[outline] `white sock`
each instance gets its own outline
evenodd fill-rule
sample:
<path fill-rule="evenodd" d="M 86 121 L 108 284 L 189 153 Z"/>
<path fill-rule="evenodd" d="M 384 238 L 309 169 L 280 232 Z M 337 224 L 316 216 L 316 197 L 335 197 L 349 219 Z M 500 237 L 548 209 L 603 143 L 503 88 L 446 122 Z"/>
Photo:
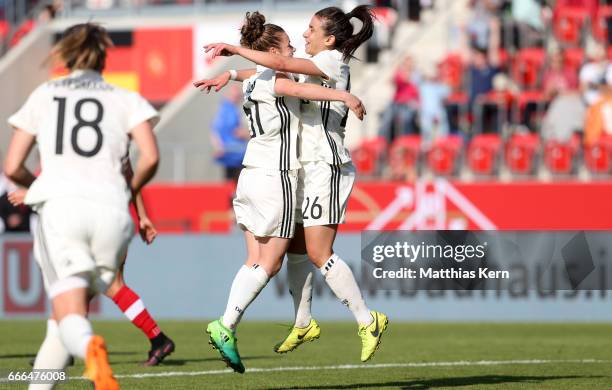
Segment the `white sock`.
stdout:
<path fill-rule="evenodd" d="M 269 277 L 264 269 L 257 264 L 250 267 L 242 266 L 236 275 L 232 284 L 225 312 L 222 319 L 223 325 L 230 329 L 235 329 L 239 322 L 244 312 L 249 305 L 257 296 L 261 290 L 265 287 L 269 280 Z"/>
<path fill-rule="evenodd" d="M 51 369 L 60 370 L 58 369 L 63 369 L 67 366 L 70 356 L 68 351 L 63 344 L 60 335 L 59 329 L 56 321 L 49 319 L 47 322 L 47 328 L 45 338 L 41 345 L 36 357 L 33 368 L 34 370 Z M 30 384 L 28 388 L 31 390 L 48 390 L 53 389 L 55 383 L 46 383 L 44 384 Z"/>
<path fill-rule="evenodd" d="M 312 291 L 312 271 L 313 267 L 306 254 L 299 254 L 287 253 L 287 265 L 289 289 L 293 299 L 295 314 L 295 322 L 294 326 L 304 328 L 308 326 L 312 318 L 311 313 Z"/>
<path fill-rule="evenodd" d="M 320 269 L 327 283 L 337 297 L 341 300 L 343 304 L 347 305 L 355 317 L 359 325 L 366 326 L 370 324 L 373 320 L 369 310 L 364 301 L 360 290 L 357 284 L 353 274 L 349 266 L 340 258 L 334 253 Z"/>
<path fill-rule="evenodd" d="M 59 330 L 62 341 L 64 345 L 71 355 L 85 360 L 88 345 L 93 334 L 93 331 L 90 322 L 83 316 L 76 314 L 70 314 L 62 319 L 59 324 Z"/>

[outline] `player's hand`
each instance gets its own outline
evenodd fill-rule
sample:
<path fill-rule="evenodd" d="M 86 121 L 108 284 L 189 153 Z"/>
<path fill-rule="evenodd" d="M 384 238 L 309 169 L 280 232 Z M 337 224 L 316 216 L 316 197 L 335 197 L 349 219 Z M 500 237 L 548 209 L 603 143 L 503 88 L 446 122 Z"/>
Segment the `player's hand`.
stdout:
<path fill-rule="evenodd" d="M 8 194 L 8 199 L 10 203 L 14 206 L 19 206 L 23 204 L 24 202 L 25 197 L 27 193 L 27 189 L 21 188 L 20 188 Z"/>
<path fill-rule="evenodd" d="M 351 111 L 353 111 L 359 120 L 363 120 L 363 119 L 366 114 L 366 112 L 365 107 L 360 99 L 355 96 L 351 94 L 348 94 L 348 96 L 345 100 L 345 103 Z"/>
<path fill-rule="evenodd" d="M 151 221 L 146 216 L 139 219 L 139 232 L 142 240 L 149 245 L 153 242 L 157 235 L 157 231 L 155 227 Z"/>
<path fill-rule="evenodd" d="M 212 52 L 211 60 L 218 56 L 231 56 L 237 53 L 238 48 L 236 46 L 223 43 L 214 43 L 210 44 L 204 45 L 205 53 Z"/>
<path fill-rule="evenodd" d="M 213 79 L 204 79 L 196 81 L 193 84 L 195 87 L 200 89 L 200 91 L 206 91 L 207 95 L 210 91 L 213 87 L 215 92 L 218 92 L 227 85 L 230 80 L 230 72 L 224 72 Z"/>

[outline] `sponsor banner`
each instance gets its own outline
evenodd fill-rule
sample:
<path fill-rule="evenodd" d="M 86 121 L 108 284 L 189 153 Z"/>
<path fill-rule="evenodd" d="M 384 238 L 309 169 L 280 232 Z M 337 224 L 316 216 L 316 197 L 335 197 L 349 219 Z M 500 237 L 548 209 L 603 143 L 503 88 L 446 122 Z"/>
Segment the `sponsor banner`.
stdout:
<path fill-rule="evenodd" d="M 516 294 L 526 294 L 530 291 L 583 290 L 607 290 L 612 284 L 612 262 L 608 254 L 612 252 L 612 232 L 606 231 L 475 231 L 387 231 L 383 232 L 365 231 L 362 235 L 362 269 L 366 270 L 364 277 L 370 277 L 382 290 L 498 290 Z"/>
<path fill-rule="evenodd" d="M 360 234 L 340 234 L 334 247 L 336 251 L 352 268 L 369 307 L 387 313 L 392 320 L 451 321 L 612 321 L 611 294 L 607 291 L 563 291 L 547 289 L 525 291 L 484 290 L 480 291 L 400 290 L 382 290 L 367 276 L 360 260 Z M 138 293 L 149 310 L 155 318 L 202 319 L 218 318 L 223 312 L 234 275 L 244 262 L 246 251 L 241 233 L 226 235 L 161 235 L 152 246 L 146 246 L 136 239 L 131 244 L 125 270 L 126 283 Z M 42 317 L 48 314 L 48 303 L 44 297 L 41 276 L 26 245 L 31 239 L 27 236 L 6 235 L 0 237 L 0 277 L 2 293 L 0 297 L 0 318 Z M 293 315 L 292 300 L 288 292 L 286 271 L 284 267 L 277 277 L 273 278 L 245 314 L 245 320 L 277 320 L 291 324 Z M 354 321 L 350 311 L 340 303 L 325 283 L 319 271 L 313 268 L 313 313 L 316 319 Z M 123 315 L 108 298 L 100 298 L 99 307 L 92 317 L 125 319 Z"/>
<path fill-rule="evenodd" d="M 349 200 L 346 221 L 339 229 L 344 232 L 360 232 L 364 230 L 575 230 L 612 230 L 612 201 L 612 182 L 581 183 L 577 182 L 561 183 L 453 183 L 443 179 L 430 182 L 422 181 L 412 184 L 381 182 L 357 182 Z M 176 221 L 188 221 L 180 231 L 228 233 L 234 228 L 233 215 L 230 202 L 220 201 L 231 195 L 231 189 L 225 184 L 213 184 L 181 186 L 157 184 L 154 191 L 146 190 L 148 202 L 152 204 L 151 212 L 161 231 L 176 231 Z M 175 202 L 170 199 L 181 199 L 180 205 Z M 192 222 L 205 219 L 205 223 Z"/>

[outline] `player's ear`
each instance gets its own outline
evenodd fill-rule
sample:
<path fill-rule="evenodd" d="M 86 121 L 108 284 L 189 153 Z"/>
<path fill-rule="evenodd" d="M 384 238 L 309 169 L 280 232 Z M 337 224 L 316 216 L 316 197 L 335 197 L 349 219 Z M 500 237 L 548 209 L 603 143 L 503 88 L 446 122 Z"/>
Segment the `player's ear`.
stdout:
<path fill-rule="evenodd" d="M 330 49 L 335 47 L 336 40 L 335 35 L 328 35 L 324 40 L 324 45 Z"/>
<path fill-rule="evenodd" d="M 280 51 L 275 47 L 271 47 L 268 51 L 269 53 L 274 54 L 280 54 Z"/>

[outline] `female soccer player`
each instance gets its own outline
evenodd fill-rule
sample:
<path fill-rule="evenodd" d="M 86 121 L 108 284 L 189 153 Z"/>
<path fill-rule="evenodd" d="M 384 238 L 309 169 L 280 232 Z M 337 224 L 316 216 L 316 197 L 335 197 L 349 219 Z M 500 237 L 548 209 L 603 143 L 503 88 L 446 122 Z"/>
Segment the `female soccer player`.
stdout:
<path fill-rule="evenodd" d="M 112 43 L 106 31 L 97 24 L 87 23 L 69 27 L 52 50 L 51 57 L 61 60 L 71 73 L 66 77 L 44 83 L 33 92 L 19 111 L 9 118 L 9 124 L 15 128 L 4 164 L 5 174 L 18 185 L 29 188 L 24 202 L 38 211 L 39 220 L 35 243 L 47 292 L 51 301 L 53 317 L 57 320 L 60 339 L 70 354 L 85 360 L 85 376 L 93 381 L 96 389 L 119 389 L 109 364 L 103 337 L 94 334 L 86 316 L 89 296 L 105 291 L 113 280 L 132 236 L 133 224 L 128 208 L 129 200 L 154 176 L 160 158 L 152 128 L 158 118 L 157 112 L 140 95 L 111 86 L 102 79 L 101 73 L 105 66 L 106 50 Z M 123 159 L 127 155 L 130 139 L 134 140 L 140 152 L 132 180 L 128 185 L 122 173 Z M 23 164 L 36 141 L 40 152 L 42 171 L 37 178 Z"/>
<path fill-rule="evenodd" d="M 259 66 L 254 74 L 243 82 L 244 110 L 250 126 L 251 136 L 243 162 L 244 168 L 239 177 L 234 204 L 237 223 L 245 232 L 248 255 L 246 263 L 237 273 L 232 284 L 225 312 L 221 319 L 210 323 L 207 327 L 211 344 L 220 352 L 223 359 L 234 370 L 241 373 L 245 370 L 238 352 L 235 335 L 235 330 L 244 311 L 281 267 L 284 255 L 294 234 L 297 179 L 297 171 L 300 166 L 297 150 L 300 109 L 300 99 L 333 100 L 342 101 L 362 119 L 364 110 L 359 100 L 346 91 L 328 89 L 317 85 L 296 83 L 289 75 Z M 259 50 L 290 59 L 295 50 L 290 44 L 288 36 L 282 28 L 273 24 L 265 23 L 265 17 L 259 13 L 248 14 L 241 30 L 241 45 L 255 50 Z"/>
<path fill-rule="evenodd" d="M 388 322 L 386 315 L 368 309 L 350 268 L 332 249 L 339 224 L 344 222 L 346 207 L 354 182 L 355 174 L 350 155 L 343 142 L 348 109 L 342 102 L 326 102 L 308 101 L 301 104 L 302 135 L 300 183 L 303 183 L 303 190 L 298 191 L 302 211 L 294 240 L 289 248 L 288 261 L 289 282 L 296 310 L 296 323 L 286 339 L 275 347 L 276 352 L 286 352 L 294 349 L 302 343 L 317 338 L 320 332 L 310 313 L 310 303 L 312 291 L 310 271 L 303 253 L 307 252 L 308 257 L 320 270 L 329 286 L 340 300 L 347 305 L 354 315 L 359 325 L 358 333 L 362 341 L 361 361 L 368 361 L 377 349 Z M 239 55 L 256 63 L 279 71 L 305 75 L 305 83 L 321 85 L 337 90 L 350 90 L 350 73 L 349 62 L 357 48 L 373 35 L 373 17 L 367 6 L 359 6 L 347 13 L 336 7 L 325 8 L 314 14 L 304 35 L 306 42 L 305 50 L 311 57 L 307 59 L 285 57 L 272 53 L 220 43 L 205 46 L 206 52 L 213 51 L 213 57 L 219 55 Z M 202 88 L 219 90 L 228 76 L 197 84 Z M 358 19 L 363 26 L 356 33 L 350 19 Z M 248 72 L 235 73 L 244 77 Z"/>

